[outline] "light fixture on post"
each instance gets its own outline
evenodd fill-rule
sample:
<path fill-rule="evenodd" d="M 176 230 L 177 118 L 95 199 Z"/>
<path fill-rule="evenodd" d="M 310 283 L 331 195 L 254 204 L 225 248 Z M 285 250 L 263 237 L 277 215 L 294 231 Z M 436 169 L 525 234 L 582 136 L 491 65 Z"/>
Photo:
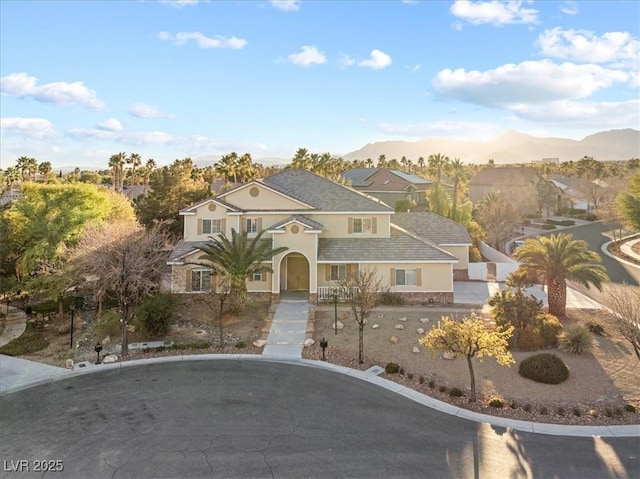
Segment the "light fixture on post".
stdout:
<path fill-rule="evenodd" d="M 334 311 L 334 331 L 336 335 L 338 330 L 337 325 L 338 318 L 337 311 L 338 295 L 338 291 L 337 287 L 334 287 L 333 290 Z"/>
<path fill-rule="evenodd" d="M 103 348 L 101 344 L 102 343 L 97 343 L 94 347 L 94 349 L 97 354 L 97 359 L 95 364 L 97 365 L 100 364 L 100 352 L 101 352 Z"/>
<path fill-rule="evenodd" d="M 70 349 L 74 350 L 73 349 L 73 344 L 74 324 L 74 314 L 76 306 L 75 303 L 75 297 L 73 297 L 73 300 L 69 307 L 71 312 L 71 321 L 70 342 Z"/>

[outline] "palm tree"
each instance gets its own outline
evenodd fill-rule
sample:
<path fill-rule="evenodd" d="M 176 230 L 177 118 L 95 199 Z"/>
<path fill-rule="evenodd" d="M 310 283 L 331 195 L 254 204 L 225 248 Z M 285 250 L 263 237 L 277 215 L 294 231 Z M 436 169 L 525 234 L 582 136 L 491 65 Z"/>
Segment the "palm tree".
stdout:
<path fill-rule="evenodd" d="M 38 172 L 42 175 L 42 179 L 45 183 L 49 174 L 52 170 L 52 166 L 50 162 L 48 161 L 43 161 L 45 162 L 41 162 L 38 166 Z"/>
<path fill-rule="evenodd" d="M 581 284 L 588 288 L 593 284 L 598 290 L 602 290 L 602 283 L 609 280 L 605 269 L 600 263 L 602 258 L 596 253 L 589 250 L 586 242 L 581 240 L 574 240 L 571 234 L 560 233 L 549 237 L 541 237 L 529 239 L 514 253 L 514 257 L 521 262 L 519 267 L 527 277 L 534 277 L 539 279 L 547 286 L 549 313 L 559 316 L 564 316 L 566 311 L 566 282 L 570 280 Z"/>
<path fill-rule="evenodd" d="M 118 192 L 122 192 L 124 177 L 123 173 L 123 169 L 127 156 L 125 152 L 121 152 L 111 156 L 108 165 L 112 169 L 113 179 L 113 187 L 114 191 Z"/>
<path fill-rule="evenodd" d="M 16 182 L 20 180 L 21 174 L 17 167 L 8 167 L 5 172 L 5 178 L 10 191 L 13 192 L 13 187 Z"/>
<path fill-rule="evenodd" d="M 309 169 L 309 151 L 305 148 L 299 148 L 292 159 L 291 166 L 292 168 L 301 169 Z"/>
<path fill-rule="evenodd" d="M 456 158 L 448 164 L 447 172 L 450 179 L 452 180 L 453 184 L 451 215 L 451 219 L 454 221 L 458 221 L 457 203 L 458 201 L 458 190 L 460 183 L 464 178 L 465 170 L 464 163 L 458 158 Z"/>
<path fill-rule="evenodd" d="M 270 240 L 261 240 L 265 230 L 260 231 L 255 237 L 249 239 L 247 230 L 239 233 L 233 228 L 230 240 L 226 235 L 212 236 L 206 245 L 197 247 L 204 254 L 199 257 L 199 265 L 211 267 L 216 275 L 220 276 L 222 280 L 230 285 L 230 308 L 236 313 L 241 312 L 246 308 L 247 299 L 246 280 L 254 274 L 272 272 L 272 268 L 266 261 L 271 260 L 273 256 L 286 251 L 288 247 L 273 248 Z"/>
<path fill-rule="evenodd" d="M 438 154 L 433 154 L 428 157 L 428 165 L 429 173 L 436 178 L 436 182 L 439 183 L 441 182 L 441 178 L 442 172 L 446 167 L 449 162 L 449 157 L 440 153 L 436 153 Z"/>
<path fill-rule="evenodd" d="M 136 185 L 137 181 L 136 172 L 136 168 L 142 165 L 142 160 L 140 155 L 136 153 L 131 153 L 127 159 L 126 158 L 126 163 L 131 165 L 131 186 Z"/>
<path fill-rule="evenodd" d="M 231 182 L 232 178 L 234 185 L 237 181 L 237 178 L 239 166 L 239 161 L 237 153 L 233 152 L 227 155 L 223 155 L 218 162 L 215 163 L 214 168 L 216 172 L 222 176 L 227 183 Z"/>

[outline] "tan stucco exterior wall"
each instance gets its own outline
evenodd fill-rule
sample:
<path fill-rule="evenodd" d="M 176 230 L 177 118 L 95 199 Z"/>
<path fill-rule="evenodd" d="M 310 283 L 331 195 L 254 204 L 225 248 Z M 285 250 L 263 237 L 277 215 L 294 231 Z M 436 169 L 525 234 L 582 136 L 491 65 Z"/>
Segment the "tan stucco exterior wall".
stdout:
<path fill-rule="evenodd" d="M 223 197 L 224 200 L 242 209 L 250 210 L 253 208 L 259 209 L 284 210 L 292 209 L 296 210 L 305 209 L 304 205 L 291 199 L 274 192 L 260 185 L 253 184 L 229 193 Z M 258 193 L 257 196 L 252 196 L 252 191 L 257 191 L 253 189 L 256 188 Z"/>
<path fill-rule="evenodd" d="M 305 233 L 302 225 L 295 223 L 285 226 L 286 233 L 273 234 L 273 245 L 275 249 L 281 246 L 287 246 L 288 250 L 274 257 L 273 261 L 274 275 L 273 288 L 272 293 L 278 293 L 283 284 L 284 278 L 282 277 L 283 267 L 282 267 L 284 258 L 289 254 L 294 253 L 298 253 L 304 256 L 309 263 L 309 292 L 315 292 L 317 287 L 317 238 L 318 234 L 312 233 Z M 292 232 L 297 228 L 298 233 Z"/>
<path fill-rule="evenodd" d="M 209 203 L 196 209 L 196 215 L 184 215 L 184 241 L 206 241 L 210 235 L 198 234 L 198 219 L 225 219 L 225 234 L 230 236 L 231 228 L 235 226 L 235 216 L 227 216 L 227 209 L 214 203 Z"/>
<path fill-rule="evenodd" d="M 349 234 L 349 218 L 376 218 L 376 234 L 356 234 L 357 237 L 372 237 L 377 236 L 388 237 L 390 234 L 390 214 L 367 214 L 369 213 L 353 214 L 345 213 L 343 214 L 328 214 L 324 215 L 320 214 L 310 214 L 304 215 L 324 226 L 322 237 L 353 237 L 355 234 Z"/>
<path fill-rule="evenodd" d="M 441 246 L 441 250 L 442 249 L 454 255 L 458 259 L 458 263 L 453 266 L 454 270 L 464 269 L 468 269 L 469 263 L 469 253 L 468 246 Z"/>

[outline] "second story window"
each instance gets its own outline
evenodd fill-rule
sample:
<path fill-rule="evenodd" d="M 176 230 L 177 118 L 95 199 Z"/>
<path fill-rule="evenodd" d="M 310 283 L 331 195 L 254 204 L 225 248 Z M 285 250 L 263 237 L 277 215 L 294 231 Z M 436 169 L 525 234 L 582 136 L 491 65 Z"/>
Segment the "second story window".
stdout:
<path fill-rule="evenodd" d="M 216 234 L 222 233 L 222 219 L 205 219 L 202 223 L 202 233 L 207 235 Z"/>
<path fill-rule="evenodd" d="M 258 219 L 256 218 L 248 218 L 250 219 L 246 219 L 246 231 L 251 234 L 252 233 L 257 233 L 259 228 L 258 225 Z"/>
<path fill-rule="evenodd" d="M 349 233 L 355 233 L 353 234 L 364 233 L 375 233 L 375 221 L 371 218 L 351 218 L 349 226 Z"/>

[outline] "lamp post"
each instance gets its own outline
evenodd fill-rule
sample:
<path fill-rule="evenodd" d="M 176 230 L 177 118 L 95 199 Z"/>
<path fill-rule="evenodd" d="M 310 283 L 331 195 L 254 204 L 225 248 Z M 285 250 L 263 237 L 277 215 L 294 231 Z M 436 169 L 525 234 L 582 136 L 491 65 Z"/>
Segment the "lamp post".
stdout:
<path fill-rule="evenodd" d="M 71 312 L 71 321 L 70 342 L 70 349 L 73 349 L 73 343 L 74 323 L 74 312 L 76 307 L 75 304 L 75 297 L 74 297 L 72 302 L 69 307 Z"/>
<path fill-rule="evenodd" d="M 97 343 L 94 348 L 94 349 L 97 354 L 97 359 L 95 364 L 97 365 L 100 364 L 100 353 L 102 350 L 103 349 L 101 343 Z"/>
<path fill-rule="evenodd" d="M 338 328 L 337 327 L 338 316 L 337 315 L 338 292 L 338 288 L 333 288 L 334 311 L 334 333 L 337 335 Z"/>
<path fill-rule="evenodd" d="M 328 342 L 325 337 L 323 337 L 320 342 L 320 345 L 322 349 L 322 360 L 326 362 L 326 358 L 325 351 L 328 345 Z"/>

